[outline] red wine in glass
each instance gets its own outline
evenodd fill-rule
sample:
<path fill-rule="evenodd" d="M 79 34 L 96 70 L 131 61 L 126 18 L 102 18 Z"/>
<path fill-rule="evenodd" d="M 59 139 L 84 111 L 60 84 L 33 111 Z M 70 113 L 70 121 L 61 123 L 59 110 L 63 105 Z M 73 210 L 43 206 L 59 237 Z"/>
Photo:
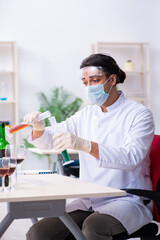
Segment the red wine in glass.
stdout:
<path fill-rule="evenodd" d="M 17 160 L 17 164 L 19 164 L 23 162 L 25 158 L 26 157 L 18 157 L 16 158 Z"/>
<path fill-rule="evenodd" d="M 10 176 L 13 174 L 16 168 L 16 166 L 14 167 L 10 167 L 7 174 Z"/>
<path fill-rule="evenodd" d="M 7 168 L 0 168 L 0 175 L 1 177 L 5 177 L 8 173 L 9 169 Z"/>

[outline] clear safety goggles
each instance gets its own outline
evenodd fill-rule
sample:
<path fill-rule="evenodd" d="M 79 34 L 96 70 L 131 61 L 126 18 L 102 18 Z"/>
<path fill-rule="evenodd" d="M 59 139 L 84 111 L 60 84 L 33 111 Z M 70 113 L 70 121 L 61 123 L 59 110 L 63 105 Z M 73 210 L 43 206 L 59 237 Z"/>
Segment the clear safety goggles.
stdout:
<path fill-rule="evenodd" d="M 86 78 L 86 76 L 91 77 L 103 76 L 101 75 L 103 74 L 102 67 L 100 66 L 87 66 L 89 67 L 85 67 L 81 69 L 80 70 L 80 79 L 82 80 Z"/>

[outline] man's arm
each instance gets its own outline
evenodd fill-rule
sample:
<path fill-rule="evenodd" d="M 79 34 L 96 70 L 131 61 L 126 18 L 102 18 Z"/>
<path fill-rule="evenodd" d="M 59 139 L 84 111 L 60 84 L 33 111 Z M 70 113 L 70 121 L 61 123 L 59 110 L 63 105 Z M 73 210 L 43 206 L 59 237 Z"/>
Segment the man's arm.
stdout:
<path fill-rule="evenodd" d="M 44 130 L 38 131 L 37 130 L 33 130 L 32 135 L 32 139 L 34 140 L 42 136 L 44 132 Z"/>
<path fill-rule="evenodd" d="M 91 149 L 90 154 L 99 160 L 99 147 L 97 143 L 93 142 L 91 142 Z"/>

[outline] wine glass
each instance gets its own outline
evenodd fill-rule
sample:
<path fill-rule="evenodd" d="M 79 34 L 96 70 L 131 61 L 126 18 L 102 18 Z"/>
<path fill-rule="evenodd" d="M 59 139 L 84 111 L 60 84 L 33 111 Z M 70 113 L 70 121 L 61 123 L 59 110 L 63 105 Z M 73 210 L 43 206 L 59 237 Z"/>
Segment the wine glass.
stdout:
<path fill-rule="evenodd" d="M 6 157 L 2 157 L 1 159 L 0 157 L 0 175 L 2 179 L 2 187 L 1 192 L 2 192 L 6 191 L 5 184 L 5 177 L 8 173 L 10 165 L 10 158 Z"/>
<path fill-rule="evenodd" d="M 12 175 L 15 171 L 17 164 L 17 160 L 15 154 L 15 145 L 9 145 L 11 144 L 7 145 L 6 144 L 5 153 L 5 157 L 9 157 L 10 159 L 10 165 L 8 173 L 9 179 L 9 190 L 10 190 L 14 189 L 12 182 Z M 16 175 L 16 186 L 17 184 L 17 173 Z"/>
<path fill-rule="evenodd" d="M 17 160 L 17 164 L 18 164 L 22 163 L 26 156 L 26 148 L 24 144 L 18 144 L 16 147 L 16 153 L 15 153 Z"/>
<path fill-rule="evenodd" d="M 22 164 L 21 164 L 24 160 L 26 156 L 26 148 L 24 144 L 18 144 L 16 147 L 15 156 L 16 154 L 17 164 L 17 174 L 18 180 L 17 180 L 18 182 L 21 181 L 22 171 Z M 16 187 L 20 188 L 22 187 L 18 186 Z"/>

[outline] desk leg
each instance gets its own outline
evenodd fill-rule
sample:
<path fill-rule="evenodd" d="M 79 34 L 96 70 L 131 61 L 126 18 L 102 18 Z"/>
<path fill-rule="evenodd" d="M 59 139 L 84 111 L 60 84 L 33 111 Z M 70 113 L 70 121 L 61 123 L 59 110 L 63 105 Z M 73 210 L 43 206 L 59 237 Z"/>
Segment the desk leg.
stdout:
<path fill-rule="evenodd" d="M 0 227 L 0 239 L 1 237 L 4 233 L 6 230 L 10 225 L 13 221 L 14 220 L 11 215 L 12 214 L 8 213 L 1 222 Z"/>
<path fill-rule="evenodd" d="M 71 232 L 77 240 L 86 240 L 86 239 L 83 234 L 79 227 L 77 225 L 70 216 L 66 213 L 63 214 L 65 215 L 59 216 L 59 217 L 66 226 Z"/>
<path fill-rule="evenodd" d="M 63 162 L 63 160 L 59 160 L 58 158 L 58 163 L 59 173 L 62 175 L 64 175 Z"/>
<path fill-rule="evenodd" d="M 18 219 L 29 218 L 33 221 L 31 222 L 36 222 L 37 217 L 59 217 L 62 221 L 75 237 L 78 240 L 86 240 L 82 232 L 75 222 L 74 221 L 65 211 L 65 203 L 66 201 L 62 199 L 63 200 L 50 200 L 40 201 L 20 202 L 14 202 L 8 203 L 8 213 L 1 222 L 0 225 L 0 237 L 2 236 L 14 219 Z"/>
<path fill-rule="evenodd" d="M 38 219 L 36 218 L 31 218 L 31 221 L 34 225 L 37 221 L 38 223 Z"/>
<path fill-rule="evenodd" d="M 64 175 L 63 163 L 63 159 L 58 156 L 60 155 L 56 155 L 52 154 L 51 156 L 52 162 L 53 160 L 53 164 L 52 167 L 53 171 L 57 171 L 58 169 L 59 173 L 59 174 Z"/>

